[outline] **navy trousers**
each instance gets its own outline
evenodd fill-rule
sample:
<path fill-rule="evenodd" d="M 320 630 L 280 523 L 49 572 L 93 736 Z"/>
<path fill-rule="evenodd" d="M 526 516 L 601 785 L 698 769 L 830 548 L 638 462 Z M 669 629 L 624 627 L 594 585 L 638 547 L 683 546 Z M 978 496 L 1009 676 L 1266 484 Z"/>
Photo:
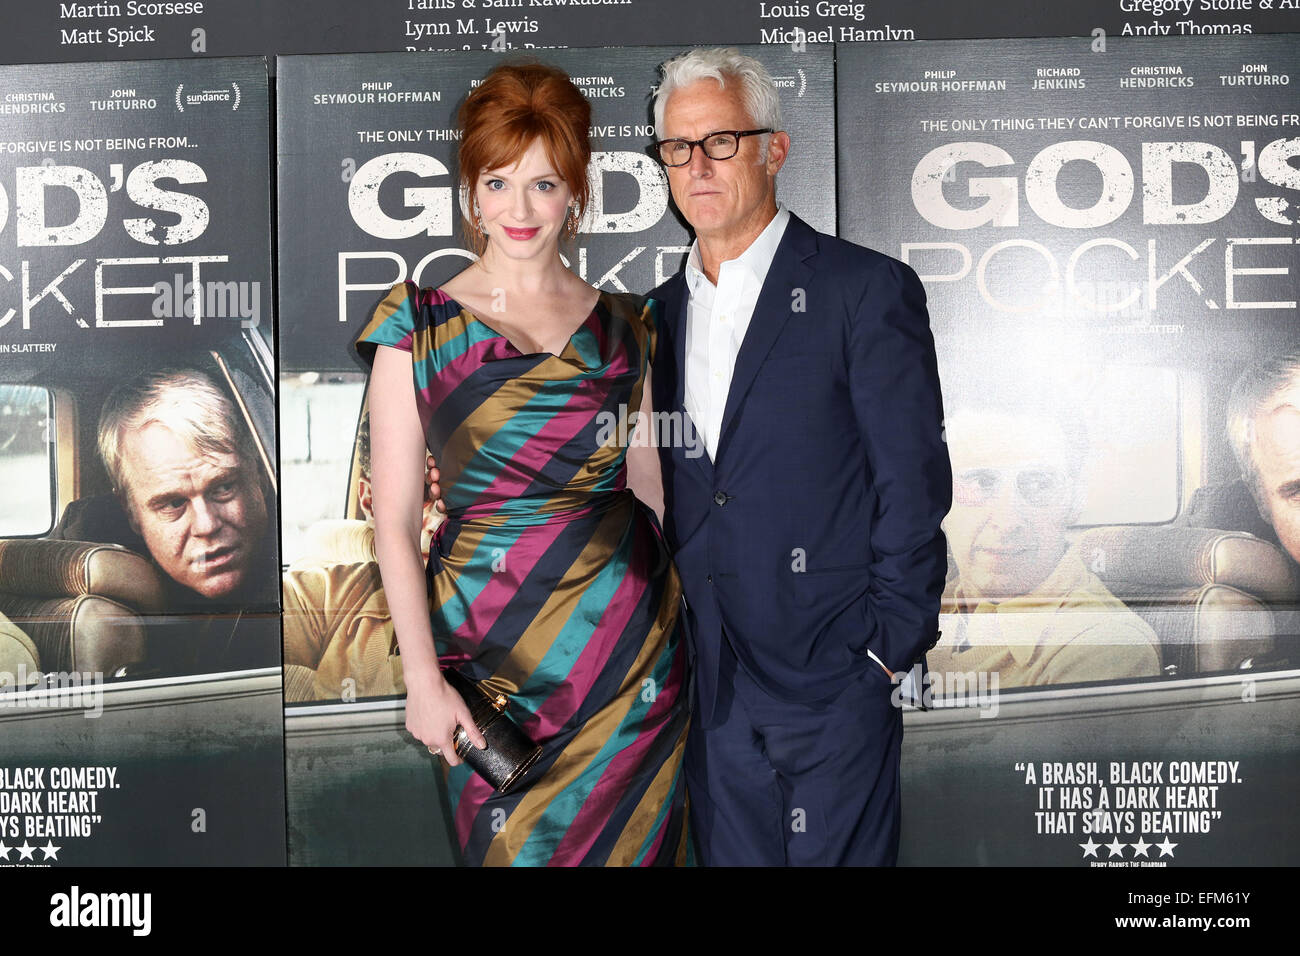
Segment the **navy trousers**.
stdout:
<path fill-rule="evenodd" d="M 713 866 L 846 865 L 894 865 L 897 861 L 900 823 L 900 760 L 903 712 L 892 703 L 894 685 L 874 661 L 838 697 L 820 707 L 783 702 L 767 694 L 746 674 L 724 638 L 713 727 L 691 726 L 685 758 L 691 820 L 703 864 Z"/>

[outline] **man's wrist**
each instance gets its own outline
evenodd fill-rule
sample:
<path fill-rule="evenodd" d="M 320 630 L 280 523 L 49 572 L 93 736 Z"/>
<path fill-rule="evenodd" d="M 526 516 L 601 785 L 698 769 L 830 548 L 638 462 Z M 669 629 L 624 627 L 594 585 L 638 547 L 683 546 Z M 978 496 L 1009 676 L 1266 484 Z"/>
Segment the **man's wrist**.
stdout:
<path fill-rule="evenodd" d="M 894 672 L 890 670 L 878 656 L 868 648 L 867 654 L 886 674 L 892 680 L 894 676 Z"/>

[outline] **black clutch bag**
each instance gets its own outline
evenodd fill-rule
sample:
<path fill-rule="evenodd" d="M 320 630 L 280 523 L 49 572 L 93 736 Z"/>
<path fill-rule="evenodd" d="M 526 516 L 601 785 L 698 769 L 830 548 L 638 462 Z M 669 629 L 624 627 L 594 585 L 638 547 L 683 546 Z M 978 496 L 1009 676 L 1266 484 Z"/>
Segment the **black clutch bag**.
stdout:
<path fill-rule="evenodd" d="M 501 793 L 507 793 L 517 785 L 541 754 L 542 748 L 531 740 L 506 713 L 506 696 L 490 693 L 452 668 L 442 668 L 442 677 L 464 698 L 474 722 L 487 744 L 485 750 L 475 747 L 462 727 L 457 727 L 453 739 L 457 756 Z"/>

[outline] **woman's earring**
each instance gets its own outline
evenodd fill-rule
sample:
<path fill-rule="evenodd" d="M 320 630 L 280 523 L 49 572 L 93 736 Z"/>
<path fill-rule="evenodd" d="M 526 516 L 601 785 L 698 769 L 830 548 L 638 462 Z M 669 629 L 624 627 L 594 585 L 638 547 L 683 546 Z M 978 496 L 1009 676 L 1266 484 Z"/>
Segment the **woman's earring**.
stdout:
<path fill-rule="evenodd" d="M 479 205 L 476 198 L 473 202 L 471 217 L 472 217 L 472 223 L 477 232 L 483 235 L 487 234 L 481 219 L 481 215 Z"/>
<path fill-rule="evenodd" d="M 565 233 L 568 239 L 575 239 L 579 230 L 580 220 L 577 203 L 569 203 L 569 215 L 567 219 Z"/>

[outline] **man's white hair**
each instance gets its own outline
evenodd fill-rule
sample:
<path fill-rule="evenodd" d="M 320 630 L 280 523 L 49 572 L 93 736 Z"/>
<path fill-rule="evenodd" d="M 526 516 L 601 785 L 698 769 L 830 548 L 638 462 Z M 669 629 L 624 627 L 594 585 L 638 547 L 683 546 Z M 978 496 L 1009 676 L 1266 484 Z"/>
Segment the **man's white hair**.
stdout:
<path fill-rule="evenodd" d="M 114 388 L 101 409 L 97 436 L 100 455 L 115 491 L 129 500 L 122 445 L 124 437 L 156 422 L 164 425 L 198 454 L 229 454 L 237 456 L 246 467 L 256 461 L 256 447 L 238 421 L 239 415 L 233 403 L 206 374 L 192 368 L 164 368 L 145 373 Z"/>
<path fill-rule="evenodd" d="M 661 66 L 662 80 L 655 93 L 654 112 L 656 137 L 664 139 L 664 118 L 666 105 L 673 92 L 704 79 L 713 79 L 724 89 L 730 81 L 739 84 L 742 100 L 754 128 L 770 128 L 775 131 L 782 130 L 783 117 L 779 95 L 770 75 L 761 62 L 732 48 L 693 49 L 668 61 Z M 766 161 L 769 134 L 760 136 L 760 161 Z"/>
<path fill-rule="evenodd" d="M 1300 389 L 1300 348 L 1294 348 L 1252 362 L 1241 373 L 1231 389 L 1227 406 L 1226 435 L 1241 473 L 1264 519 L 1271 524 L 1267 493 L 1255 453 L 1257 418 L 1284 404 L 1293 404 L 1286 400 L 1286 393 Z"/>

